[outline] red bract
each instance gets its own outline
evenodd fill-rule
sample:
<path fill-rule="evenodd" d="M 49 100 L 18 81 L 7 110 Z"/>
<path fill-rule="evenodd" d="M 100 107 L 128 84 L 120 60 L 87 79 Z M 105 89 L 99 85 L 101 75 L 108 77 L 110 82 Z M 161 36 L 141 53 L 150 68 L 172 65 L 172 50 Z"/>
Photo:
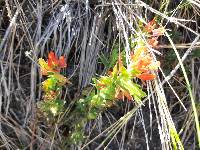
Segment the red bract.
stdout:
<path fill-rule="evenodd" d="M 156 76 L 155 75 L 150 73 L 151 71 L 156 70 L 160 66 L 160 62 L 158 61 L 153 61 L 153 58 L 148 54 L 145 56 L 134 57 L 134 55 L 130 58 L 132 58 L 131 61 L 131 68 L 132 68 L 136 70 L 140 72 L 135 76 L 141 79 L 142 80 L 150 80 L 155 79 Z"/>
<path fill-rule="evenodd" d="M 63 57 L 62 55 L 59 59 L 55 56 L 54 52 L 51 51 L 48 55 L 48 60 L 47 60 L 49 67 L 53 68 L 54 69 L 59 71 L 60 69 L 66 67 L 67 65 L 65 61 L 64 55 Z"/>
<path fill-rule="evenodd" d="M 139 61 L 136 67 L 139 71 L 146 72 L 149 70 L 148 65 L 152 64 L 151 63 L 151 58 L 147 58 L 143 59 L 139 60 Z"/>
<path fill-rule="evenodd" d="M 59 65 L 62 69 L 63 68 L 67 67 L 66 60 L 65 62 L 65 57 L 64 56 L 60 56 L 59 61 Z"/>
<path fill-rule="evenodd" d="M 154 17 L 154 19 L 148 23 L 147 22 L 147 26 L 146 24 L 144 28 L 145 30 L 145 31 L 150 33 L 150 31 L 151 33 L 156 26 L 156 22 Z"/>
<path fill-rule="evenodd" d="M 156 78 L 155 74 L 145 73 L 138 75 L 137 77 L 141 79 L 142 80 L 152 80 Z"/>
<path fill-rule="evenodd" d="M 48 55 L 48 59 L 47 62 L 49 67 L 53 68 L 57 67 L 58 63 L 58 60 L 54 53 L 54 52 L 51 51 Z"/>
<path fill-rule="evenodd" d="M 157 38 L 156 38 L 152 37 L 154 38 L 148 39 L 147 43 L 150 45 L 148 46 L 155 47 L 159 44 L 158 43 Z"/>
<path fill-rule="evenodd" d="M 141 72 L 145 72 L 149 71 L 148 65 L 149 66 L 152 62 L 152 58 L 151 57 L 147 55 L 148 56 L 134 58 L 134 56 L 131 57 L 135 59 L 133 60 L 132 61 L 133 65 L 132 66 L 133 68 Z"/>
<path fill-rule="evenodd" d="M 61 69 L 66 67 L 67 65 L 65 61 L 65 57 L 63 56 L 62 56 L 58 59 L 53 51 L 52 51 L 48 54 L 48 58 L 47 62 L 43 59 L 41 58 L 39 59 L 39 63 L 42 75 L 48 75 L 50 73 L 59 73 Z"/>

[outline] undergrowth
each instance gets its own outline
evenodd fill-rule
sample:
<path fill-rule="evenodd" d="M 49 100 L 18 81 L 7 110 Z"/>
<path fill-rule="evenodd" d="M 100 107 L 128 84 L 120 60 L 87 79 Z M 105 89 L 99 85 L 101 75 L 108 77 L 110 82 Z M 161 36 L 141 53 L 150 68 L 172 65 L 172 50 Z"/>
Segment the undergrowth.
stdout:
<path fill-rule="evenodd" d="M 168 0 L 136 1 L 117 0 L 105 1 L 52 1 L 48 0 L 44 1 L 39 0 L 35 1 L 1 0 L 0 5 L 0 79 L 0 109 L 1 113 L 0 130 L 0 149 L 113 149 L 198 149 L 200 145 L 200 129 L 199 120 L 200 104 L 199 97 L 200 77 L 199 58 L 200 54 L 199 37 L 199 10 L 200 2 L 196 0 L 186 0 L 172 1 Z"/>

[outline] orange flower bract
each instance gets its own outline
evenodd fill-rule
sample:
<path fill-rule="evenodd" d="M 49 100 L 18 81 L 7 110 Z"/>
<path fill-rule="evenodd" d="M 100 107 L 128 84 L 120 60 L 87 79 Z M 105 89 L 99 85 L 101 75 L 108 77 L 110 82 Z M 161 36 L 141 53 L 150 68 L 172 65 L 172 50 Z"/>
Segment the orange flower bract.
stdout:
<path fill-rule="evenodd" d="M 52 50 L 48 55 L 47 63 L 44 59 L 41 59 L 40 57 L 39 62 L 39 63 L 42 75 L 48 75 L 49 72 L 59 73 L 62 67 L 63 68 L 67 67 L 67 65 L 65 61 L 65 57 L 63 56 L 62 56 L 58 59 L 54 52 Z"/>
<path fill-rule="evenodd" d="M 65 68 L 67 65 L 65 61 L 65 57 L 63 56 L 62 55 L 59 59 L 55 56 L 54 52 L 51 51 L 48 55 L 48 61 L 47 59 L 48 64 L 51 68 L 58 69 L 58 70 L 62 68 Z"/>
<path fill-rule="evenodd" d="M 119 87 L 116 91 L 115 96 L 116 99 L 120 99 L 124 100 L 122 99 L 127 98 L 129 100 L 133 100 L 133 98 L 128 91 L 124 90 L 120 88 Z"/>
<path fill-rule="evenodd" d="M 149 33 L 153 31 L 153 30 L 156 26 L 156 22 L 155 17 L 154 19 L 150 21 L 150 22 L 146 24 L 144 28 L 145 30 L 145 31 L 149 32 Z"/>
<path fill-rule="evenodd" d="M 54 68 L 57 66 L 58 66 L 59 61 L 58 60 L 54 53 L 54 52 L 51 51 L 48 55 L 48 61 L 47 59 L 48 65 L 49 67 Z"/>
<path fill-rule="evenodd" d="M 67 67 L 67 65 L 65 61 L 65 57 L 64 56 L 60 56 L 59 61 L 59 65 L 62 69 L 63 68 Z"/>
<path fill-rule="evenodd" d="M 159 44 L 158 43 L 157 38 L 153 38 L 155 37 L 152 38 L 147 40 L 147 43 L 150 45 L 148 46 L 155 47 Z"/>
<path fill-rule="evenodd" d="M 156 69 L 160 66 L 160 62 L 158 61 L 153 61 L 153 58 L 149 55 L 151 54 L 146 54 L 145 56 L 141 56 L 135 57 L 134 54 L 130 57 L 132 58 L 131 61 L 130 68 L 134 69 L 140 72 L 135 76 L 141 79 L 142 80 L 150 80 L 155 79 L 156 76 L 155 75 L 150 73 L 151 71 L 158 70 Z"/>
<path fill-rule="evenodd" d="M 142 80 L 152 80 L 156 78 L 155 74 L 145 73 L 138 75 L 137 77 L 141 79 Z"/>

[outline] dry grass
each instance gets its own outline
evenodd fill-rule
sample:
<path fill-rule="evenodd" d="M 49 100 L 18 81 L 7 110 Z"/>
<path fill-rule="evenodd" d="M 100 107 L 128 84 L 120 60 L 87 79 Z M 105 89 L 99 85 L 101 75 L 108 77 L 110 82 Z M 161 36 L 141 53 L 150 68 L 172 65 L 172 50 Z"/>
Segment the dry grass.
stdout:
<path fill-rule="evenodd" d="M 195 125 L 195 119 L 199 118 L 200 106 L 200 80 L 199 55 L 193 55 L 192 51 L 199 51 L 199 32 L 200 28 L 199 21 L 199 13 L 200 2 L 197 0 L 188 0 L 187 4 L 183 1 L 178 2 L 167 0 L 160 1 L 154 0 L 150 3 L 141 1 L 113 0 L 108 1 L 104 0 L 98 2 L 93 0 L 88 0 L 84 1 L 80 0 L 67 1 L 55 0 L 20 0 L 2 0 L 0 3 L 0 115 L 0 149 L 103 149 L 173 149 L 170 137 L 170 128 L 176 130 L 179 135 L 185 149 L 194 149 L 198 147 L 197 131 Z M 72 98 L 89 85 L 96 72 L 100 73 L 105 72 L 101 64 L 98 63 L 100 54 L 109 56 L 115 43 L 119 43 L 116 39 L 120 39 L 119 51 L 121 47 L 125 47 L 127 59 L 130 53 L 129 34 L 139 34 L 135 29 L 138 25 L 136 20 L 141 19 L 145 22 L 149 21 L 155 15 L 160 17 L 167 29 L 170 29 L 169 34 L 180 33 L 180 37 L 172 38 L 172 43 L 170 43 L 167 37 L 161 39 L 162 43 L 158 47 L 163 55 L 159 56 L 155 55 L 155 58 L 163 60 L 164 64 L 161 66 L 158 79 L 153 82 L 147 84 L 148 97 L 143 101 L 144 105 L 135 106 L 131 103 L 127 102 L 120 103 L 118 107 L 108 110 L 94 121 L 89 123 L 85 126 L 85 131 L 88 136 L 87 140 L 79 145 L 72 145 L 69 147 L 65 147 L 64 127 L 57 124 L 53 126 L 44 124 L 38 115 L 36 106 L 36 102 L 40 101 L 42 93 L 40 85 L 42 79 L 39 74 L 37 60 L 41 57 L 46 57 L 48 52 L 53 49 L 59 55 L 64 55 L 68 57 L 68 67 L 65 73 L 70 77 L 73 87 L 67 87 L 65 93 L 65 99 L 76 101 Z M 178 49 L 180 60 L 175 59 L 170 65 L 165 64 L 166 55 L 173 49 Z M 192 105 L 196 105 L 196 115 L 191 103 L 191 93 L 194 100 Z M 185 68 L 186 76 L 183 75 L 181 67 Z M 190 84 L 192 91 L 188 92 L 188 84 Z M 187 77 L 189 83 L 186 83 L 184 76 Z M 179 148 L 181 149 L 180 142 L 178 140 Z M 164 74 L 168 69 L 170 73 Z"/>

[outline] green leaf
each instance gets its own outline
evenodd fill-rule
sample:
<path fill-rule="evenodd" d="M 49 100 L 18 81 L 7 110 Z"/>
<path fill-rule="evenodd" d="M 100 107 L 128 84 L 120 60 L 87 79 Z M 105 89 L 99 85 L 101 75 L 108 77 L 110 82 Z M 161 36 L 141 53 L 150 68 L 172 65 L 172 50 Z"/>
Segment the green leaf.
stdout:
<path fill-rule="evenodd" d="M 112 68 L 116 63 L 118 59 L 119 54 L 118 45 L 116 45 L 113 49 L 111 53 L 111 55 L 109 61 L 108 60 L 109 64 L 108 69 Z"/>
<path fill-rule="evenodd" d="M 62 112 L 65 102 L 63 100 L 57 99 L 58 100 L 48 101 L 42 101 L 37 103 L 38 108 L 43 112 L 46 112 L 48 114 L 53 114 L 51 115 L 56 116 L 61 112 Z"/>
<path fill-rule="evenodd" d="M 122 78 L 131 79 L 131 75 L 130 74 L 124 66 L 121 67 L 121 71 L 120 78 Z"/>
<path fill-rule="evenodd" d="M 139 85 L 134 83 L 130 80 L 127 80 L 123 78 L 121 78 L 118 83 L 120 87 L 125 89 L 125 90 L 129 91 L 130 94 L 134 97 L 137 102 L 139 102 L 142 100 L 140 99 L 146 96 L 146 93 L 142 91 L 142 90 L 139 86 Z"/>
<path fill-rule="evenodd" d="M 57 84 L 58 80 L 54 78 L 50 78 L 46 79 L 43 83 L 42 81 L 42 86 L 44 91 L 55 90 L 57 89 Z"/>
<path fill-rule="evenodd" d="M 91 106 L 94 107 L 98 107 L 102 105 L 103 103 L 104 98 L 98 95 L 94 95 L 91 100 Z"/>
<path fill-rule="evenodd" d="M 200 49 L 197 49 L 192 51 L 192 56 L 195 57 L 200 57 Z"/>
<path fill-rule="evenodd" d="M 102 53 L 99 57 L 101 62 L 102 62 L 105 67 L 109 69 L 110 63 L 109 64 L 109 59 Z"/>
<path fill-rule="evenodd" d="M 132 67 L 129 71 L 128 69 L 129 74 L 133 77 L 134 77 L 139 74 L 141 73 L 141 72 L 133 68 Z"/>
<path fill-rule="evenodd" d="M 70 137 L 70 142 L 74 144 L 80 144 L 80 142 L 84 140 L 85 136 L 84 137 L 83 125 L 85 124 L 83 121 L 75 125 L 75 128 Z"/>
<path fill-rule="evenodd" d="M 107 85 L 109 85 L 113 83 L 113 79 L 110 77 L 106 76 L 102 76 L 99 80 L 99 83 Z"/>
<path fill-rule="evenodd" d="M 114 99 L 115 93 L 115 87 L 117 87 L 113 84 L 110 85 L 100 90 L 100 93 L 99 93 L 101 97 L 102 97 L 107 100 L 110 100 Z"/>
<path fill-rule="evenodd" d="M 103 53 L 99 56 L 100 60 L 106 68 L 107 69 L 109 69 L 113 67 L 116 63 L 118 59 L 118 48 L 114 47 L 109 57 L 106 57 Z"/>
<path fill-rule="evenodd" d="M 98 113 L 96 109 L 94 108 L 92 108 L 88 114 L 87 118 L 90 120 L 96 119 L 98 115 Z"/>

